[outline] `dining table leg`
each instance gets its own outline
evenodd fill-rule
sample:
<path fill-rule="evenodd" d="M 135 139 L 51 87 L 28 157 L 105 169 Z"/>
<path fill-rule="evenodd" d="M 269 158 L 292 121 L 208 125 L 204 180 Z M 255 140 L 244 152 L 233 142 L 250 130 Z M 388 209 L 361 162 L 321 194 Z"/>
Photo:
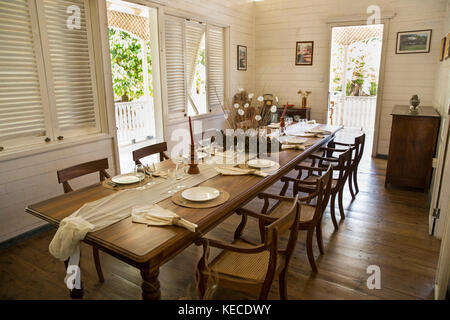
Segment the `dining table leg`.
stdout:
<path fill-rule="evenodd" d="M 141 284 L 142 292 L 142 296 L 143 300 L 161 300 L 160 283 L 158 278 L 159 274 L 159 268 L 152 268 L 146 267 L 141 269 L 142 285 Z"/>

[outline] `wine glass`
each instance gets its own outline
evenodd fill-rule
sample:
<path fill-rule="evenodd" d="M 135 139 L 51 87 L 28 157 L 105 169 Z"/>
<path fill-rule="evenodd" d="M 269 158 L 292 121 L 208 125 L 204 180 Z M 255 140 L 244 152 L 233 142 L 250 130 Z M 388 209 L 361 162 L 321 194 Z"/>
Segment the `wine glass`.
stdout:
<path fill-rule="evenodd" d="M 167 178 L 171 185 L 171 189 L 167 192 L 171 195 L 172 195 L 177 192 L 174 187 L 174 183 L 176 180 L 176 169 L 168 169 L 167 172 Z"/>
<path fill-rule="evenodd" d="M 157 171 L 156 170 L 155 164 L 152 162 L 148 164 L 147 163 L 146 170 L 147 168 L 146 173 L 147 171 L 149 178 L 152 180 L 146 185 L 154 185 L 155 183 L 155 181 L 153 181 L 153 172 Z"/>
<path fill-rule="evenodd" d="M 187 175 L 188 167 L 189 166 L 182 162 L 178 165 L 178 166 L 175 171 L 175 176 L 176 180 L 180 180 L 184 178 Z M 186 188 L 186 187 L 181 181 L 176 187 L 178 190 Z"/>
<path fill-rule="evenodd" d="M 142 181 L 144 181 L 146 175 L 144 166 L 142 166 L 144 165 L 140 163 L 135 165 L 134 174 L 136 176 L 139 178 L 139 183 L 141 184 Z"/>

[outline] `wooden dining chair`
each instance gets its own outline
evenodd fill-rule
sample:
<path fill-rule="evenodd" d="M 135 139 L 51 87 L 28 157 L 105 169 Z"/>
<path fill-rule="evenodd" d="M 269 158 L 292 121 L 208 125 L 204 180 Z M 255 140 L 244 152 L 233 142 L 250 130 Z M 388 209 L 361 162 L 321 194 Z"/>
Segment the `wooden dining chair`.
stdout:
<path fill-rule="evenodd" d="M 111 176 L 105 170 L 109 168 L 108 159 L 104 157 L 104 159 L 97 160 L 84 163 L 60 170 L 57 171 L 58 182 L 63 184 L 64 193 L 68 193 L 74 191 L 69 184 L 68 181 L 78 177 L 82 176 L 96 172 L 99 172 L 100 181 L 103 181 Z M 104 278 L 100 262 L 99 255 L 99 251 L 97 247 L 93 246 L 93 255 L 96 269 L 98 277 L 100 282 L 104 282 Z"/>
<path fill-rule="evenodd" d="M 353 147 L 344 150 L 337 158 L 325 157 L 317 155 L 312 155 L 308 158 L 312 159 L 311 163 L 305 164 L 305 162 L 295 166 L 294 169 L 299 171 L 296 179 L 285 175 L 280 180 L 285 183 L 279 195 L 285 195 L 289 186 L 290 182 L 293 182 L 293 196 L 300 192 L 311 194 L 315 191 L 314 186 L 310 184 L 329 169 L 323 165 L 325 163 L 332 168 L 331 194 L 330 209 L 332 221 L 336 230 L 339 229 L 335 213 L 335 209 L 336 197 L 338 200 L 338 204 L 341 217 L 341 221 L 345 219 L 345 214 L 343 206 L 343 189 L 346 182 L 352 169 L 351 162 Z M 303 178 L 305 172 L 306 170 L 306 176 Z M 329 152 L 331 148 L 327 150 Z"/>
<path fill-rule="evenodd" d="M 215 128 L 212 128 L 198 134 L 194 135 L 194 141 L 196 141 L 199 145 L 203 147 L 207 146 L 216 141 L 217 137 L 223 136 L 222 135 L 221 131 Z"/>
<path fill-rule="evenodd" d="M 258 294 L 261 301 L 266 299 L 274 279 L 278 276 L 280 299 L 287 299 L 286 279 L 289 262 L 296 244 L 298 232 L 298 224 L 300 213 L 298 198 L 289 199 L 289 208 L 277 218 L 242 210 L 238 214 L 242 214 L 242 221 L 236 230 L 233 243 L 229 243 L 207 238 L 202 238 L 195 243 L 203 245 L 203 254 L 198 263 L 196 275 L 199 295 L 202 300 L 207 290 L 208 281 L 220 286 L 252 294 Z M 264 241 L 258 244 L 241 237 L 248 216 L 252 217 L 265 224 L 264 229 Z M 279 237 L 290 229 L 288 242 L 284 250 L 279 250 Z M 212 261 L 208 262 L 210 248 L 224 249 Z"/>
<path fill-rule="evenodd" d="M 167 143 L 165 142 L 161 142 L 163 143 L 159 143 L 151 145 L 135 150 L 132 152 L 133 160 L 136 164 L 142 164 L 140 160 L 141 159 L 148 156 L 159 153 L 160 157 L 160 161 L 163 161 L 167 159 L 170 159 L 168 155 L 166 154 L 167 148 Z"/>
<path fill-rule="evenodd" d="M 356 194 L 358 194 L 359 190 L 357 178 L 358 168 L 363 155 L 365 144 L 365 140 L 366 136 L 364 132 L 362 135 L 355 137 L 354 143 L 350 144 L 336 142 L 332 140 L 329 145 L 332 149 L 336 146 L 352 147 L 354 148 L 354 152 L 352 156 L 352 169 L 348 178 L 348 183 L 350 192 L 353 200 L 355 199 Z M 333 155 L 335 151 L 330 151 L 328 156 L 334 157 Z M 355 189 L 353 191 L 353 184 Z M 342 152 L 338 150 L 337 152 Z"/>
<path fill-rule="evenodd" d="M 316 238 L 320 254 L 324 254 L 324 250 L 322 234 L 322 220 L 324 212 L 328 204 L 330 197 L 332 181 L 332 169 L 330 165 L 322 175 L 311 181 L 302 182 L 315 190 L 304 197 L 299 199 L 302 213 L 299 222 L 299 230 L 307 231 L 306 243 L 307 255 L 312 271 L 317 274 L 318 270 L 314 257 L 313 248 L 313 240 L 314 230 L 316 233 Z M 262 209 L 262 214 L 270 215 L 272 217 L 279 217 L 286 209 L 288 202 L 279 200 L 286 197 L 264 193 L 258 195 L 259 199 L 264 199 L 264 205 Z M 271 199 L 278 201 L 269 209 Z M 296 191 L 299 187 L 294 184 Z M 298 184 L 299 180 L 294 182 Z"/>

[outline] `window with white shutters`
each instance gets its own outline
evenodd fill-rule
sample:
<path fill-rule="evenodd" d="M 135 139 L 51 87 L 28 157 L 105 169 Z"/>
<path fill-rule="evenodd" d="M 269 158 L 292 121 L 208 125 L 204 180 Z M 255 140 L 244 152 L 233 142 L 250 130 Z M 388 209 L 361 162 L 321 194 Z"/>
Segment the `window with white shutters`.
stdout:
<path fill-rule="evenodd" d="M 54 103 L 57 125 L 57 135 L 77 135 L 97 131 L 96 94 L 91 49 L 90 36 L 88 28 L 89 22 L 86 7 L 89 3 L 84 0 L 42 0 L 43 17 L 41 17 L 41 31 L 43 38 L 47 43 L 44 53 L 46 64 L 46 71 L 50 92 L 50 101 Z M 78 11 L 67 10 L 71 5 L 79 9 L 79 21 L 69 18 L 74 14 L 76 20 Z"/>
<path fill-rule="evenodd" d="M 224 100 L 225 72 L 225 59 L 224 28 L 204 23 L 181 18 L 166 14 L 165 17 L 165 48 L 167 83 L 168 119 L 171 123 L 181 120 L 194 109 L 195 114 L 201 114 L 207 112 L 216 112 L 221 110 L 221 104 Z M 205 75 L 206 81 L 206 97 L 202 108 L 196 105 L 196 99 L 192 96 L 193 88 L 196 84 L 196 72 L 198 72 L 198 65 L 200 50 L 205 51 L 206 69 Z M 203 40 L 205 48 L 201 49 Z"/>
<path fill-rule="evenodd" d="M 33 27 L 28 0 L 17 0 L 15 1 L 0 1 L 0 146 L 5 148 L 10 145 L 12 140 L 17 141 L 17 138 L 36 142 L 38 137 L 46 135 L 46 127 L 37 62 L 35 44 L 32 33 Z"/>
<path fill-rule="evenodd" d="M 84 135 L 100 131 L 98 114 L 96 84 L 89 17 L 89 0 L 1 0 L 0 5 L 0 151 L 37 143 L 43 143 L 67 137 Z"/>

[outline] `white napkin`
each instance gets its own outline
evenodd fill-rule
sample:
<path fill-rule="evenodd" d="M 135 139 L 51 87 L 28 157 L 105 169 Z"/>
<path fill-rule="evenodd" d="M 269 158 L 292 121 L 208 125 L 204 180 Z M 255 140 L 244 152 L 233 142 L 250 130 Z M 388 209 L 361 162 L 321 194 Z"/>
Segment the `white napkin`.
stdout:
<path fill-rule="evenodd" d="M 155 204 L 151 205 L 133 206 L 131 215 L 132 217 L 132 222 L 145 224 L 149 226 L 155 226 L 176 225 L 187 229 L 192 232 L 196 232 L 197 225 L 186 220 L 182 218 L 175 213 L 169 210 L 163 208 Z"/>
<path fill-rule="evenodd" d="M 260 170 L 252 169 L 245 169 L 234 167 L 216 167 L 217 172 L 218 172 L 223 175 L 242 175 L 251 174 L 263 177 L 265 177 L 269 174 Z"/>

